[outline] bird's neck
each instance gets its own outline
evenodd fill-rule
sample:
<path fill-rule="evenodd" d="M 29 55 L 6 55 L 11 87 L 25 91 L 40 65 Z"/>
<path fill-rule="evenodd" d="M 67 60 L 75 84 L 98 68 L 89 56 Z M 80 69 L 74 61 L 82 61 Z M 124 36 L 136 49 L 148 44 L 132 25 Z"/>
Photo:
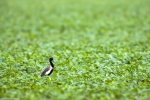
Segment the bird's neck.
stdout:
<path fill-rule="evenodd" d="M 53 65 L 52 61 L 50 61 L 50 65 L 53 67 L 54 67 L 54 63 Z"/>

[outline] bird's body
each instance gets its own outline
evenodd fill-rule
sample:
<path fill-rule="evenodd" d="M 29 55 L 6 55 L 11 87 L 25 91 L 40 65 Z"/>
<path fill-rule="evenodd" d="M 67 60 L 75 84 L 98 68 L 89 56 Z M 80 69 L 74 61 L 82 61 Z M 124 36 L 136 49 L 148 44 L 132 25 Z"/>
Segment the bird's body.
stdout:
<path fill-rule="evenodd" d="M 51 66 L 47 68 L 42 72 L 41 77 L 47 75 L 51 75 L 54 69 L 54 64 L 52 62 L 53 58 L 51 58 L 49 59 L 50 65 Z"/>

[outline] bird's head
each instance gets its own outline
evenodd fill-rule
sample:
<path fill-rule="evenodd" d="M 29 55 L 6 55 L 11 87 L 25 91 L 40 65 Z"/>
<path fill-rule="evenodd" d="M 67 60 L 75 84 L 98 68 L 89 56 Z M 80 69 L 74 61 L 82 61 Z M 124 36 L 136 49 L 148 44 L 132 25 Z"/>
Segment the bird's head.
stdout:
<path fill-rule="evenodd" d="M 50 63 L 53 59 L 53 57 L 52 57 L 49 59 Z"/>

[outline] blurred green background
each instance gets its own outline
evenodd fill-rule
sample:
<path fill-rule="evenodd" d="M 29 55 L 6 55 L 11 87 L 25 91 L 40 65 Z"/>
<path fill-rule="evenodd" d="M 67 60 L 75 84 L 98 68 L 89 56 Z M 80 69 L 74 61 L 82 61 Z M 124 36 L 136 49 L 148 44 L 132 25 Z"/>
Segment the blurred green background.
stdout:
<path fill-rule="evenodd" d="M 50 100 L 48 99 L 57 100 L 82 100 L 80 99 L 89 100 L 95 100 L 99 99 L 106 100 L 127 99 L 125 100 L 133 99 L 146 100 L 150 99 L 150 39 L 150 0 L 106 0 L 102 1 L 98 0 L 34 0 L 0 0 L 0 70 L 1 68 L 0 77 L 0 99 L 9 99 L 32 100 L 37 99 Z M 49 57 L 54 57 L 55 70 L 51 76 L 50 75 L 51 80 L 47 77 L 40 77 L 41 72 L 49 65 L 48 61 Z"/>

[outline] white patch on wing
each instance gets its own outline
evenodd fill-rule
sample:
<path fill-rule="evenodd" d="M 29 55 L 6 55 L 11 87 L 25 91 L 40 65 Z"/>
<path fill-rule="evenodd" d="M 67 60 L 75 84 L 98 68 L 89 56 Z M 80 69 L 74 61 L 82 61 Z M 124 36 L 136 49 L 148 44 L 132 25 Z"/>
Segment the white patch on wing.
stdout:
<path fill-rule="evenodd" d="M 44 74 L 48 75 L 51 71 L 53 68 L 54 67 L 50 67 L 50 69 Z"/>

